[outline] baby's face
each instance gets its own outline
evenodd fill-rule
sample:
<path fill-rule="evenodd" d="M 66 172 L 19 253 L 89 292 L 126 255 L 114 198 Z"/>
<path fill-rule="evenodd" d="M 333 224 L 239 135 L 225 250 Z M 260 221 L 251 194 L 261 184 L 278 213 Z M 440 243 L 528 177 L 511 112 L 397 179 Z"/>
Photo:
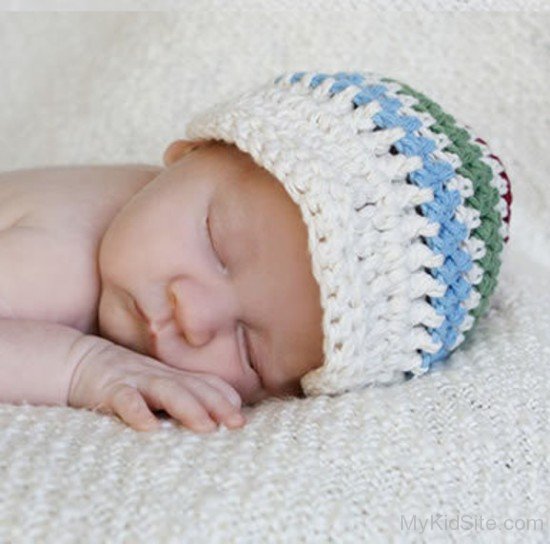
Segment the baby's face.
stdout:
<path fill-rule="evenodd" d="M 312 274 L 307 242 L 307 231 L 298 207 L 275 178 L 236 147 L 218 142 L 186 150 L 183 142 L 175 142 L 165 153 L 166 168 L 131 199 L 114 218 L 101 241 L 99 260 L 102 288 L 98 312 L 100 334 L 135 351 L 148 355 L 174 367 L 217 375 L 237 389 L 244 403 L 251 404 L 268 396 L 301 395 L 300 378 L 308 371 L 321 365 L 323 357 L 322 311 L 319 288 Z M 251 356 L 253 368 L 247 363 L 247 349 Z"/>

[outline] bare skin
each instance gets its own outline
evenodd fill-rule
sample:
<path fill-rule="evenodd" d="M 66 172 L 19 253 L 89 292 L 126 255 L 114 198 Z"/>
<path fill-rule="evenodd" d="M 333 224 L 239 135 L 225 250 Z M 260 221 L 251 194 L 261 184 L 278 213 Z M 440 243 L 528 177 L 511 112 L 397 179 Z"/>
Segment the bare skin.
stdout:
<path fill-rule="evenodd" d="M 191 428 L 198 428 L 209 419 L 229 421 L 242 401 L 250 405 L 269 396 L 302 395 L 299 378 L 322 363 L 322 313 L 318 286 L 311 273 L 306 227 L 296 204 L 272 175 L 235 147 L 218 142 L 199 145 L 195 142 L 175 141 L 164 151 L 165 168 L 143 165 L 38 169 L 0 174 L 0 317 L 16 320 L 37 320 L 56 323 L 81 331 L 85 337 L 72 352 L 75 363 L 68 404 L 114 413 L 136 428 L 153 428 L 152 410 L 162 409 Z"/>

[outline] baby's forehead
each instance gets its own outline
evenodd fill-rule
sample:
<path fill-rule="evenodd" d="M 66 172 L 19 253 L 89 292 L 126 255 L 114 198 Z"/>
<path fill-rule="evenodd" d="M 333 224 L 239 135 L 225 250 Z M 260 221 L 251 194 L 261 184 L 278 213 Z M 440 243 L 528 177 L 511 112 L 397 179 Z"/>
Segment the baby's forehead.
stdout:
<path fill-rule="evenodd" d="M 236 145 L 218 141 L 208 142 L 201 148 L 197 148 L 194 160 L 198 161 L 203 172 L 217 184 L 216 196 L 221 199 L 238 199 L 245 198 L 250 205 L 249 214 L 254 210 L 258 213 L 268 213 L 272 214 L 276 211 L 272 207 L 283 209 L 295 205 L 279 180 L 265 168 L 257 164 L 251 155 L 239 149 Z"/>
<path fill-rule="evenodd" d="M 220 176 L 214 195 L 214 201 L 226 204 L 215 209 L 221 215 L 228 214 L 223 218 L 229 220 L 228 215 L 240 216 L 240 221 L 249 225 L 254 238 L 265 239 L 270 236 L 277 238 L 295 233 L 299 229 L 303 229 L 302 218 L 298 207 L 279 180 L 265 168 L 257 164 L 249 154 L 239 149 L 236 145 L 217 141 L 204 146 L 204 164 L 214 164 L 213 173 Z"/>

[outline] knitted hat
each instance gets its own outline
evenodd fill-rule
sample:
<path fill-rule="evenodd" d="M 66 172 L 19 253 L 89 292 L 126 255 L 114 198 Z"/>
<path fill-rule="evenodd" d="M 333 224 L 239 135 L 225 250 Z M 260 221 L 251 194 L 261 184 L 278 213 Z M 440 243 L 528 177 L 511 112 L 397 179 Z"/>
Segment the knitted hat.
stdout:
<path fill-rule="evenodd" d="M 401 83 L 369 72 L 341 72 L 333 74 L 302 72 L 284 74 L 261 86 L 214 106 L 191 119 L 186 129 L 189 140 L 215 139 L 234 144 L 277 178 L 300 209 L 307 228 L 313 274 L 319 285 L 323 312 L 324 364 L 302 376 L 301 383 L 305 395 L 336 394 L 374 383 L 391 383 L 426 372 L 436 361 L 443 360 L 459 345 L 486 310 L 498 278 L 503 242 L 507 241 L 512 197 L 510 183 L 500 160 L 492 153 L 485 142 L 426 96 Z"/>

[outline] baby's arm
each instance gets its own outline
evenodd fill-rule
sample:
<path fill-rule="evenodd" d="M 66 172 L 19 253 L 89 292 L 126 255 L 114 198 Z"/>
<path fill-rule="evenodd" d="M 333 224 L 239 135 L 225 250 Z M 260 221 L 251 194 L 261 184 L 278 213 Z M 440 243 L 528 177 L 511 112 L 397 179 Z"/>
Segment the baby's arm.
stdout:
<path fill-rule="evenodd" d="M 68 326 L 42 321 L 26 319 L 4 319 L 0 320 L 0 402 L 15 403 L 26 402 L 37 405 L 67 405 L 69 388 L 72 376 L 81 355 L 76 347 L 76 342 L 85 335 L 81 332 Z"/>
<path fill-rule="evenodd" d="M 209 431 L 216 427 L 215 420 L 229 427 L 241 426 L 244 422 L 240 397 L 233 387 L 217 376 L 173 368 L 157 360 L 135 352 L 101 337 L 85 334 L 68 326 L 43 321 L 0 319 L 0 402 L 17 404 L 23 402 L 38 405 L 67 405 L 78 408 L 85 408 L 116 415 L 137 430 L 148 430 L 158 427 L 158 422 L 150 410 L 162 409 L 195 431 Z"/>

